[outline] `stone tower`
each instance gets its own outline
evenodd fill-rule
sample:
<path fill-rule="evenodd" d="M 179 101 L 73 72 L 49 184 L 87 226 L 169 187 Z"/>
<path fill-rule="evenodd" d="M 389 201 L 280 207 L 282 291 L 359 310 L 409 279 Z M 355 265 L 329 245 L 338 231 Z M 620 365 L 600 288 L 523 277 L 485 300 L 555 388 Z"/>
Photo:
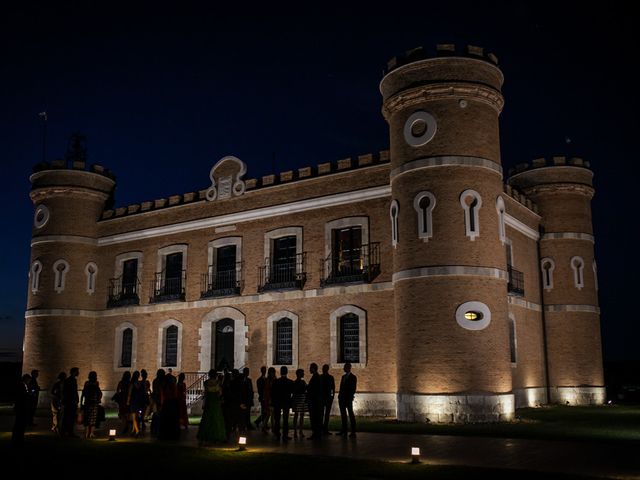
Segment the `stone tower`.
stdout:
<path fill-rule="evenodd" d="M 410 50 L 405 57 L 392 59 L 380 86 L 383 99 L 383 113 L 390 127 L 391 191 L 390 217 L 394 226 L 393 271 L 397 341 L 397 412 L 399 420 L 468 421 L 504 420 L 512 418 L 514 412 L 509 347 L 506 258 L 497 205 L 503 188 L 498 119 L 504 103 L 501 91 L 503 76 L 494 55 L 485 55 L 482 48 L 469 46 L 459 55 L 453 45 L 438 45 L 436 55 L 429 58 L 422 49 Z"/>
<path fill-rule="evenodd" d="M 35 367 L 40 370 L 40 385 L 52 385 L 59 371 L 68 371 L 71 366 L 81 367 L 81 379 L 85 377 L 91 367 L 95 331 L 93 311 L 104 309 L 106 281 L 98 282 L 98 276 L 107 272 L 99 272 L 98 265 L 105 265 L 98 258 L 98 220 L 115 185 L 115 181 L 108 171 L 97 165 L 86 171 L 84 162 L 72 162 L 72 168 L 67 168 L 67 161 L 37 164 L 31 177 L 32 189 L 30 195 L 35 207 L 32 235 L 32 244 L 24 344 L 24 358 L 25 372 Z M 67 309 L 73 309 L 74 314 L 67 314 Z"/>
<path fill-rule="evenodd" d="M 537 204 L 541 216 L 540 263 L 545 322 L 549 382 L 551 402 L 575 404 L 603 403 L 605 399 L 603 375 L 597 285 L 597 271 L 594 256 L 594 241 L 590 203 L 594 193 L 592 181 L 593 174 L 588 163 L 578 158 L 554 157 L 551 162 L 544 159 L 534 160 L 531 165 L 521 165 L 516 168 L 509 180 L 509 184 L 523 192 Z"/>

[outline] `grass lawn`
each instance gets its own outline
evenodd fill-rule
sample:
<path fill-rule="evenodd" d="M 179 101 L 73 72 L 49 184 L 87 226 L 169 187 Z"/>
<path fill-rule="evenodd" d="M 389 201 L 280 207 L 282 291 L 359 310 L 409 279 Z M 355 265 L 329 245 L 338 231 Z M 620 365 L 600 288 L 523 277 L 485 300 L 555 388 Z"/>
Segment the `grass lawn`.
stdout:
<path fill-rule="evenodd" d="M 514 422 L 486 424 L 436 424 L 406 423 L 384 418 L 358 418 L 358 430 L 369 432 L 478 436 L 537 439 L 550 440 L 556 439 L 584 441 L 631 442 L 640 444 L 640 406 L 614 406 L 589 406 L 585 407 L 565 406 L 554 406 L 520 409 L 516 413 L 517 418 Z M 337 419 L 331 422 L 335 429 L 340 428 Z"/>
<path fill-rule="evenodd" d="M 157 474 L 164 478 L 175 473 L 182 478 L 188 475 L 206 473 L 213 478 L 246 478 L 267 479 L 276 477 L 289 478 L 409 479 L 427 478 L 434 479 L 472 478 L 511 479 L 539 479 L 541 473 L 521 470 L 489 469 L 422 464 L 396 463 L 345 458 L 269 453 L 251 450 L 240 452 L 233 449 L 203 449 L 168 443 L 155 442 L 149 443 L 126 440 L 112 442 L 101 440 L 60 439 L 52 436 L 33 434 L 27 436 L 24 449 L 17 450 L 10 447 L 10 433 L 0 433 L 0 460 L 8 473 L 13 466 L 21 470 L 28 469 L 30 475 L 51 475 L 51 471 L 93 472 L 92 475 L 117 477 L 124 471 L 140 472 L 145 476 Z M 547 474 L 544 478 L 573 479 L 586 477 Z"/>

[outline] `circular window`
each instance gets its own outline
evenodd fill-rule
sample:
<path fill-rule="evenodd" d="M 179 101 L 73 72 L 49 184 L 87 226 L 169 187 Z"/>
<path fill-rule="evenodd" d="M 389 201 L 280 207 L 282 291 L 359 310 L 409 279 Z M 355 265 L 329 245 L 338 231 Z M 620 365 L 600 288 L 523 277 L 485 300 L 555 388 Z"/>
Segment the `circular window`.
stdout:
<path fill-rule="evenodd" d="M 435 118 L 431 114 L 424 111 L 418 111 L 410 115 L 406 121 L 404 127 L 404 137 L 406 142 L 413 147 L 423 146 L 433 139 L 436 133 L 437 128 Z"/>
<path fill-rule="evenodd" d="M 487 327 L 491 320 L 491 314 L 487 305 L 483 303 L 475 301 L 462 303 L 457 309 L 455 315 L 457 323 L 462 327 L 469 330 L 481 330 Z"/>
<path fill-rule="evenodd" d="M 48 221 L 50 217 L 50 213 L 48 208 L 44 205 L 40 205 L 35 209 L 34 220 L 34 226 L 37 228 L 42 228 Z"/>

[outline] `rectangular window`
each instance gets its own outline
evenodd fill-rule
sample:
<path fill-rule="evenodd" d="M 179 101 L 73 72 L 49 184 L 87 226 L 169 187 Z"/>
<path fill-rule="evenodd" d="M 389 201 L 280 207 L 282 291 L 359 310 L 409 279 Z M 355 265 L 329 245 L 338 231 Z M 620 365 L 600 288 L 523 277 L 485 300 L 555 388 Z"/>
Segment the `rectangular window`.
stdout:
<path fill-rule="evenodd" d="M 338 359 L 339 363 L 360 363 L 360 358 L 359 323 L 359 317 L 352 313 L 348 313 L 340 318 L 340 358 Z"/>
<path fill-rule="evenodd" d="M 276 322 L 275 335 L 276 335 L 275 342 L 275 355 L 274 364 L 279 365 L 292 365 L 293 361 L 292 342 L 292 321 L 288 318 L 283 318 Z"/>
<path fill-rule="evenodd" d="M 228 245 L 226 246 L 216 248 L 216 273 L 215 284 L 217 289 L 236 288 L 236 245 Z"/>
<path fill-rule="evenodd" d="M 171 367 L 177 366 L 177 358 L 178 336 L 178 326 L 172 325 L 165 329 L 165 345 L 164 366 Z"/>
<path fill-rule="evenodd" d="M 510 328 L 509 329 L 510 351 L 510 357 L 511 363 L 516 363 L 517 360 L 516 343 L 515 320 L 510 319 L 509 324 Z"/>
<path fill-rule="evenodd" d="M 333 230 L 333 271 L 336 276 L 348 276 L 361 274 L 364 269 L 362 251 L 362 226 L 355 226 L 342 229 L 337 229 Z"/>
<path fill-rule="evenodd" d="M 180 294 L 182 290 L 182 266 L 183 256 L 182 252 L 177 252 L 166 256 L 165 279 L 165 294 L 168 295 Z"/>
<path fill-rule="evenodd" d="M 122 287 L 122 293 L 125 297 L 130 296 L 137 295 L 137 285 L 138 277 L 137 273 L 138 265 L 138 259 L 130 259 L 123 262 Z"/>
<path fill-rule="evenodd" d="M 274 239 L 272 246 L 271 271 L 270 274 L 270 283 L 274 283 L 291 282 L 295 280 L 296 268 L 296 236 L 292 235 Z"/>

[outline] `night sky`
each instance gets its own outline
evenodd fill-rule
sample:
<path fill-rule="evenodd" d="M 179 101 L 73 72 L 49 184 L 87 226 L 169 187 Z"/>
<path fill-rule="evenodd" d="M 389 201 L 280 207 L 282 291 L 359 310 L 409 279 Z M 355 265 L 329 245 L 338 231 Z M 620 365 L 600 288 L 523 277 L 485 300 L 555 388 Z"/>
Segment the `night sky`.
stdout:
<path fill-rule="evenodd" d="M 475 44 L 497 55 L 505 77 L 505 108 L 500 118 L 504 169 L 538 157 L 560 155 L 583 157 L 591 162 L 595 175 L 596 196 L 593 205 L 605 360 L 640 359 L 635 275 L 639 270 L 639 230 L 634 206 L 638 176 L 630 170 L 637 157 L 638 115 L 637 34 L 631 33 L 639 19 L 621 4 L 518 2 L 466 4 L 454 1 L 451 7 L 420 4 L 419 8 L 391 1 L 383 8 L 309 10 L 307 2 L 288 10 L 257 10 L 239 4 L 238 11 L 224 11 L 214 2 L 178 2 L 169 8 L 153 3 L 128 2 L 119 7 L 108 1 L 98 8 L 91 2 L 17 2 L 0 10 L 0 200 L 2 207 L 2 256 L 0 260 L 0 348 L 20 348 L 22 340 L 33 207 L 28 196 L 31 167 L 42 159 L 42 126 L 37 113 L 48 112 L 47 161 L 64 156 L 70 135 L 78 130 L 87 136 L 88 161 L 109 167 L 117 175 L 117 207 L 209 187 L 208 170 L 221 156 L 236 155 L 248 164 L 247 179 L 388 148 L 388 128 L 382 116 L 378 86 L 388 59 L 409 49 L 439 43 Z"/>

